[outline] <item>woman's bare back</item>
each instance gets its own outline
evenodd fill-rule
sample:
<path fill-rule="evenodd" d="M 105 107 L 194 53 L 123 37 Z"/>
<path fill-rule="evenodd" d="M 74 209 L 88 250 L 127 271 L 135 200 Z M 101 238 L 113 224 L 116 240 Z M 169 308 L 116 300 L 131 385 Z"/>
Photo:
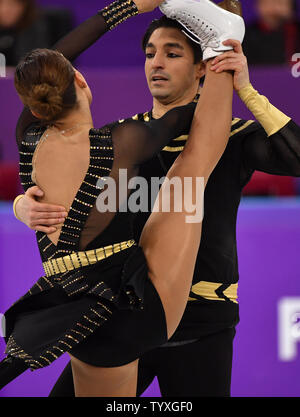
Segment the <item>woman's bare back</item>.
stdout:
<path fill-rule="evenodd" d="M 33 162 L 32 181 L 44 191 L 44 196 L 41 198 L 41 202 L 58 204 L 64 206 L 68 212 L 86 174 L 90 163 L 90 150 L 89 129 L 85 128 L 73 134 L 62 134 L 57 131 L 46 130 L 41 138 L 33 156 Z M 57 227 L 57 231 L 48 235 L 49 239 L 56 245 L 58 241 L 62 226 L 62 224 Z"/>

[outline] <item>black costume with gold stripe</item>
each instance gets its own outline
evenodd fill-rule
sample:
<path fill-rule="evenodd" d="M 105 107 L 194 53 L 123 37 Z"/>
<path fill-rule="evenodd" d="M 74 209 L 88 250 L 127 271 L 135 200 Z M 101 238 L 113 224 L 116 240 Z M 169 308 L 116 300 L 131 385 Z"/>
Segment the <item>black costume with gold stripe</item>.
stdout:
<path fill-rule="evenodd" d="M 291 121 L 276 133 L 269 137 L 259 123 L 252 120 L 242 120 L 238 118 L 233 118 L 230 138 L 226 149 L 210 178 L 206 187 L 204 202 L 204 216 L 201 239 L 188 306 L 181 322 L 170 342 L 190 340 L 236 325 L 239 320 L 237 297 L 237 290 L 239 278 L 236 239 L 236 219 L 243 188 L 249 181 L 254 171 L 259 170 L 270 174 L 294 176 L 300 176 L 300 129 L 298 125 Z M 140 174 L 147 178 L 164 176 L 184 147 L 188 136 L 180 136 L 171 141 L 166 147 L 151 160 L 142 165 Z M 147 218 L 147 213 L 140 213 L 135 221 L 137 239 Z M 151 111 L 133 116 L 134 119 L 147 121 L 153 120 Z"/>
<path fill-rule="evenodd" d="M 8 356 L 23 359 L 32 370 L 48 365 L 66 351 L 84 340 L 91 334 L 112 315 L 113 306 L 119 296 L 111 287 L 108 279 L 98 279 L 92 278 L 94 266 L 98 267 L 108 261 L 111 267 L 116 266 L 120 261 L 116 261 L 119 256 L 114 256 L 119 252 L 125 251 L 135 245 L 134 239 L 130 239 L 112 247 L 101 248 L 104 256 L 98 257 L 96 249 L 88 251 L 79 251 L 79 239 L 89 213 L 95 203 L 100 191 L 97 187 L 97 182 L 100 178 L 104 178 L 111 170 L 114 158 L 112 141 L 109 129 L 90 130 L 90 162 L 88 170 L 72 204 L 67 218 L 62 228 L 58 244 L 54 245 L 45 233 L 36 232 L 37 241 L 44 267 L 45 273 L 23 297 L 6 312 L 7 330 L 8 338 L 6 352 Z M 34 153 L 45 129 L 38 126 L 33 126 L 26 132 L 19 145 L 20 161 L 20 174 L 22 185 L 25 191 L 34 184 L 32 180 L 32 163 Z M 73 319 L 70 315 L 68 320 L 64 319 L 64 305 L 69 312 L 73 311 Z M 84 304 L 76 298 L 81 294 L 88 298 Z M 43 331 L 46 327 L 48 337 L 43 341 Z M 65 322 L 62 328 L 59 322 L 59 317 Z M 123 229 L 119 236 L 121 240 L 124 235 Z M 124 233 L 130 237 L 130 229 Z M 101 274 L 101 267 L 98 271 L 100 278 Z M 82 264 L 86 259 L 86 267 Z M 61 263 L 64 269 L 59 268 Z M 93 254 L 95 258 L 91 263 Z M 62 329 L 57 332 L 57 327 Z M 119 223 L 116 217 L 115 222 Z"/>
<path fill-rule="evenodd" d="M 118 193 L 119 187 L 117 174 L 121 168 L 126 169 L 129 178 L 138 175 L 140 165 L 157 153 L 179 132 L 186 135 L 190 128 L 196 104 L 191 104 L 170 110 L 164 117 L 148 124 L 130 119 L 121 124 L 116 122 L 98 129 L 89 129 L 89 167 L 73 200 L 56 245 L 42 232 L 37 232 L 37 241 L 45 273 L 24 296 L 20 299 L 5 313 L 6 323 L 7 358 L 0 363 L 0 389 L 24 370 L 24 363 L 33 370 L 49 365 L 65 352 L 72 351 L 73 356 L 91 365 L 109 367 L 124 365 L 137 359 L 146 351 L 158 346 L 167 340 L 167 330 L 164 310 L 159 296 L 148 275 L 148 267 L 142 249 L 135 244 L 133 233 L 133 219 L 135 214 L 128 210 L 124 212 L 117 207 L 116 212 L 102 213 L 95 209 L 97 200 L 109 176 L 116 180 Z M 30 110 L 25 106 L 17 124 L 16 137 L 20 155 L 20 175 L 25 191 L 33 185 L 33 157 L 47 127 L 32 115 Z M 118 1 L 91 20 L 97 27 L 97 37 L 103 35 L 108 29 L 136 12 L 136 7 L 131 0 Z M 76 56 L 73 47 L 75 29 L 71 34 L 62 40 L 59 50 L 71 60 Z M 88 226 L 92 231 L 90 238 L 84 245 L 80 238 Z M 130 194 L 127 189 L 124 201 L 119 199 L 118 204 L 123 204 Z M 117 8 L 117 18 L 110 19 Z M 31 55 L 23 60 L 31 60 Z"/>
<path fill-rule="evenodd" d="M 147 124 L 129 119 L 121 124 L 116 122 L 99 129 L 89 130 L 90 149 L 88 169 L 72 203 L 56 245 L 42 232 L 37 232 L 37 241 L 45 273 L 24 296 L 5 313 L 7 328 L 7 344 L 6 353 L 9 358 L 21 359 L 33 370 L 49 365 L 65 352 L 72 351 L 72 355 L 85 362 L 95 366 L 120 366 L 135 360 L 148 350 L 167 341 L 165 314 L 159 297 L 148 275 L 148 268 L 142 249 L 134 242 L 133 223 L 135 214 L 129 210 L 124 212 L 117 210 L 109 224 L 102 229 L 101 223 L 105 214 L 95 210 L 97 198 L 103 190 L 103 184 L 99 190 L 98 179 L 105 183 L 112 174 L 112 166 L 117 173 L 121 167 L 126 167 L 128 176 L 132 177 L 139 172 L 139 166 L 167 144 L 180 130 L 183 134 L 189 131 L 196 103 L 173 109 L 162 118 Z M 25 190 L 34 185 L 32 178 L 34 155 L 46 129 L 39 122 L 29 123 L 29 110 L 25 108 L 19 120 L 17 138 L 20 156 L 20 176 Z M 93 236 L 82 249 L 80 239 L 88 220 L 93 224 Z"/>

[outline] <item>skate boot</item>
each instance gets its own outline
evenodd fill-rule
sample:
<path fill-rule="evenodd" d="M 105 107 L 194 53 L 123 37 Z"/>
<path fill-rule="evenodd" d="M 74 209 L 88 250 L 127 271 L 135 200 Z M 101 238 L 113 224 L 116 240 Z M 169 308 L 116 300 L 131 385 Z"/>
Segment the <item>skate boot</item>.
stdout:
<path fill-rule="evenodd" d="M 233 39 L 242 42 L 245 34 L 245 26 L 243 18 L 238 14 L 241 14 L 241 6 L 237 0 L 225 0 L 218 5 L 209 0 L 166 0 L 161 4 L 160 9 L 166 16 L 179 22 L 186 30 L 183 32 L 194 41 L 200 44 L 203 52 L 203 60 L 205 61 L 215 57 L 227 51 L 232 49 L 232 47 L 223 45 L 224 40 Z"/>

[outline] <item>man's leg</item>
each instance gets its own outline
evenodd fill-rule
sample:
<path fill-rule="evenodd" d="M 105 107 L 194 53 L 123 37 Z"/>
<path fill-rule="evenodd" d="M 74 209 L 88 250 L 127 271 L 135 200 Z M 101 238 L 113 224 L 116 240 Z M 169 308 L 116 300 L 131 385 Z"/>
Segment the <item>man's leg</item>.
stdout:
<path fill-rule="evenodd" d="M 137 392 L 137 396 L 141 396 L 144 392 L 150 385 L 153 381 L 157 373 L 157 363 L 159 363 L 159 354 L 160 348 L 148 352 L 140 358 L 139 362 L 138 375 Z"/>
<path fill-rule="evenodd" d="M 233 343 L 235 332 L 235 328 L 230 328 L 221 332 L 203 337 L 195 342 L 179 346 L 167 347 L 158 348 L 160 352 L 157 356 L 157 361 L 156 365 L 158 370 L 157 374 L 162 396 L 165 397 L 182 397 L 186 396 L 201 397 L 226 397 L 230 396 Z"/>

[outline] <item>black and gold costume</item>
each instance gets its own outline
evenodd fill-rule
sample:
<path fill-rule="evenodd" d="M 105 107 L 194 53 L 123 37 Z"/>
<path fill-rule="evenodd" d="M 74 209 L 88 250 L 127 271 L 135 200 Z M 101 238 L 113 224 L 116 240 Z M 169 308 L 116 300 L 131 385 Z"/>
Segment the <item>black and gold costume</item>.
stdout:
<path fill-rule="evenodd" d="M 201 239 L 188 306 L 181 322 L 169 343 L 173 342 L 195 339 L 209 333 L 218 331 L 238 323 L 238 308 L 237 291 L 239 278 L 236 239 L 236 225 L 237 213 L 243 188 L 250 180 L 253 173 L 257 170 L 276 175 L 300 176 L 300 127 L 292 120 L 270 137 L 258 122 L 233 118 L 230 138 L 226 149 L 210 178 L 206 187 L 204 202 L 204 216 Z M 183 135 L 172 140 L 159 154 L 146 163 L 142 165 L 140 174 L 149 180 L 153 176 L 164 176 L 167 171 L 183 149 L 188 136 Z M 136 219 L 136 238 L 140 233 L 148 215 L 147 213 L 141 213 Z M 148 112 L 134 116 L 139 120 L 152 121 L 152 112 Z"/>
<path fill-rule="evenodd" d="M 292 119 L 279 130 L 275 120 L 268 126 L 269 120 L 262 120 L 269 133 L 256 121 L 234 118 L 232 122 L 231 135 L 226 149 L 210 178 L 206 186 L 204 202 L 204 216 L 201 239 L 189 301 L 181 322 L 173 336 L 165 345 L 145 354 L 139 362 L 138 394 L 142 394 L 157 375 L 162 395 L 171 397 L 186 396 L 230 396 L 233 343 L 235 328 L 239 321 L 239 308 L 237 294 L 239 276 L 236 237 L 236 226 L 237 214 L 243 188 L 250 180 L 253 173 L 257 170 L 276 175 L 300 176 L 300 128 Z M 156 156 L 141 167 L 141 174 L 147 178 L 164 175 L 184 147 L 186 136 L 173 140 Z M 60 387 L 63 393 L 72 395 L 72 391 L 64 391 L 67 386 L 72 387 L 67 367 L 63 375 L 64 386 Z M 136 219 L 136 231 L 138 236 L 147 218 L 146 213 L 141 213 Z M 147 122 L 152 119 L 151 112 L 138 115 L 138 119 Z M 59 383 L 51 394 L 59 396 Z M 265 112 L 263 119 L 268 118 Z"/>
<path fill-rule="evenodd" d="M 102 231 L 104 213 L 99 213 L 95 208 L 98 195 L 97 181 L 111 175 L 113 167 L 116 173 L 121 168 L 127 167 L 128 176 L 132 177 L 138 173 L 140 164 L 151 157 L 179 131 L 185 132 L 189 130 L 196 104 L 192 104 L 174 109 L 161 119 L 147 125 L 130 119 L 121 124 L 117 122 L 100 129 L 90 129 L 90 164 L 85 177 L 75 197 L 61 231 L 58 244 L 54 245 L 45 233 L 37 232 L 37 240 L 45 273 L 29 291 L 5 313 L 8 339 L 6 352 L 8 356 L 22 359 L 33 369 L 47 366 L 63 353 L 72 349 L 72 355 L 94 366 L 120 366 L 139 357 L 143 350 L 167 340 L 163 307 L 147 274 L 147 265 L 141 248 L 135 246 L 133 231 L 134 212 L 117 212 L 110 223 Z M 21 116 L 17 130 L 25 132 L 18 141 L 19 147 L 22 184 L 25 190 L 34 185 L 32 181 L 32 161 L 34 153 L 45 129 L 36 124 L 27 126 L 26 117 Z M 82 248 L 81 241 L 87 222 L 94 225 L 94 235 L 86 246 Z M 154 333 L 149 331 L 155 317 Z M 140 309 L 141 313 L 135 314 L 133 310 Z M 147 328 L 147 338 L 142 330 Z"/>
<path fill-rule="evenodd" d="M 28 292 L 5 313 L 6 321 L 7 358 L 0 367 L 0 388 L 12 378 L 5 373 L 9 364 L 19 364 L 21 359 L 32 371 L 50 364 L 65 352 L 72 350 L 72 356 L 92 365 L 109 367 L 120 366 L 133 361 L 142 354 L 167 341 L 167 332 L 164 310 L 159 297 L 148 275 L 147 263 L 142 250 L 135 242 L 133 228 L 134 213 L 121 211 L 102 213 L 96 209 L 96 201 L 108 176 L 116 180 L 118 196 L 118 176 L 120 168 L 127 169 L 128 180 L 138 174 L 140 165 L 153 156 L 180 132 L 184 135 L 189 131 L 196 104 L 192 103 L 172 110 L 161 119 L 148 124 L 130 119 L 122 123 L 116 122 L 99 129 L 89 130 L 90 150 L 89 167 L 72 203 L 56 245 L 43 232 L 37 232 L 36 236 L 45 273 Z M 33 157 L 41 138 L 47 128 L 31 115 L 30 109 L 24 108 L 18 122 L 16 134 L 20 157 L 20 177 L 25 190 L 34 185 L 33 178 Z M 71 52 L 74 39 L 72 33 L 61 42 L 59 50 L 69 59 L 75 58 Z M 110 16 L 106 9 L 97 18 L 99 36 L 107 31 L 108 25 L 102 15 Z M 125 5 L 132 8 L 132 1 L 126 1 Z M 122 8 L 118 15 L 123 20 Z M 125 202 L 120 200 L 118 208 Z M 98 180 L 102 181 L 99 189 Z"/>

